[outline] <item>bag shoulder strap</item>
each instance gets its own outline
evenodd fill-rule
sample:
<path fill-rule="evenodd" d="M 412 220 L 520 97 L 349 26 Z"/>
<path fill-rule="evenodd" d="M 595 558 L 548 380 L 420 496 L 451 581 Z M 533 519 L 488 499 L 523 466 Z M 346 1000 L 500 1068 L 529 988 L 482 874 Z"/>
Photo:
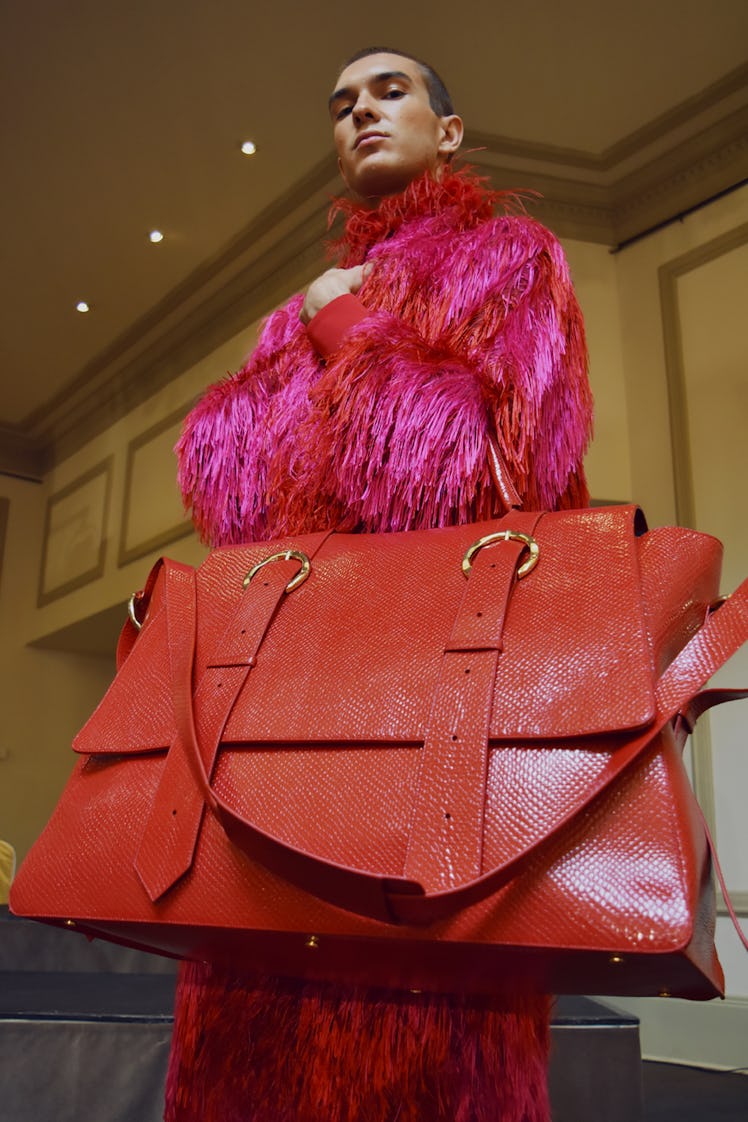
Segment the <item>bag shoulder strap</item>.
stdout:
<path fill-rule="evenodd" d="M 522 501 L 515 487 L 504 458 L 500 449 L 496 433 L 492 430 L 488 432 L 487 443 L 487 459 L 492 481 L 507 510 L 522 509 Z"/>

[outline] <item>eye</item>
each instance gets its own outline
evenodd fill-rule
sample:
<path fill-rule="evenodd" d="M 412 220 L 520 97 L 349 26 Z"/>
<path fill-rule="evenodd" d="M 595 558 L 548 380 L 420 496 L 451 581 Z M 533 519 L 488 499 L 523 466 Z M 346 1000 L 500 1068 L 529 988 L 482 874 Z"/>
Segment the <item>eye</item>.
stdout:
<path fill-rule="evenodd" d="M 338 121 L 343 119 L 351 113 L 351 106 L 347 105 L 338 110 L 335 116 L 335 120 Z"/>
<path fill-rule="evenodd" d="M 398 88 L 394 88 L 389 90 L 385 93 L 384 97 L 388 99 L 396 99 L 405 96 L 405 91 Z"/>

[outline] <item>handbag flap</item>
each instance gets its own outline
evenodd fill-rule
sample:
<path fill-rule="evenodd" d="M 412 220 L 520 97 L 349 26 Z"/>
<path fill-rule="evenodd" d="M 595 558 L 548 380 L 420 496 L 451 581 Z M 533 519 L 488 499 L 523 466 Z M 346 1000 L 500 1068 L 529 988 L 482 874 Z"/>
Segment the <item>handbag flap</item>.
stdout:
<path fill-rule="evenodd" d="M 465 589 L 462 559 L 473 542 L 497 528 L 497 522 L 442 529 L 378 535 L 331 535 L 313 557 L 309 580 L 284 598 L 225 726 L 223 744 L 416 744 L 424 740 L 443 657 Z M 540 552 L 536 569 L 513 586 L 498 663 L 490 728 L 494 740 L 575 738 L 645 727 L 654 715 L 654 662 L 644 616 L 634 506 L 542 515 L 535 534 Z M 77 751 L 92 754 L 154 751 L 168 747 L 174 736 L 166 613 L 162 608 L 150 619 L 105 697 L 73 744 Z M 241 649 L 222 641 L 241 596 L 252 596 L 252 581 L 245 591 L 242 582 L 251 568 L 284 548 L 304 549 L 304 538 L 213 551 L 198 572 L 198 642 L 195 669 L 196 687 L 209 668 L 242 664 Z"/>

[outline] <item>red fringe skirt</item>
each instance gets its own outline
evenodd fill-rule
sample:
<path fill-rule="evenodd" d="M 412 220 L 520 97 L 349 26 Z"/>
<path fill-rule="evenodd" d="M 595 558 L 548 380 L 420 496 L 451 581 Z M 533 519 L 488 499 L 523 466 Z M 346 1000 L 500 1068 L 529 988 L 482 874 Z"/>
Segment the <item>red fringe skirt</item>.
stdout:
<path fill-rule="evenodd" d="M 165 1122 L 550 1122 L 547 1092 L 550 999 L 541 995 L 518 995 L 477 1005 L 455 996 L 395 993 L 307 984 L 284 979 L 239 977 L 217 967 L 186 962 L 182 967 L 177 994 L 174 1034 L 166 1092 Z"/>

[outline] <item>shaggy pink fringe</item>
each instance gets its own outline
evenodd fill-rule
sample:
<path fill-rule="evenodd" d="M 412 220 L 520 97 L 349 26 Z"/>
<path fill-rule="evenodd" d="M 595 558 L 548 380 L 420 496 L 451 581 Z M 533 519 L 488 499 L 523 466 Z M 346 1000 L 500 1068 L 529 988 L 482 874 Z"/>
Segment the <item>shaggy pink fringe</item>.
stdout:
<path fill-rule="evenodd" d="M 322 365 L 298 319 L 301 296 L 268 318 L 258 347 L 241 371 L 208 392 L 189 416 L 178 446 L 180 485 L 201 537 L 212 546 L 331 526 L 382 531 L 471 520 L 502 512 L 488 476 L 486 434 L 494 428 L 518 490 L 528 507 L 583 505 L 588 497 L 580 464 L 592 429 L 583 323 L 561 247 L 546 229 L 523 214 L 488 218 L 493 197 L 464 172 L 437 182 L 425 177 L 372 213 L 347 203 L 352 259 L 365 255 L 372 268 L 360 295 L 371 314 L 347 335 L 338 351 Z"/>
<path fill-rule="evenodd" d="M 519 994 L 475 1008 L 455 996 L 381 994 L 283 981 L 233 977 L 222 970 L 186 963 L 176 1010 L 175 1030 L 181 1049 L 173 1054 L 168 1078 L 165 1122 L 359 1122 L 549 1122 L 546 1070 L 549 1035 L 549 998 Z"/>

